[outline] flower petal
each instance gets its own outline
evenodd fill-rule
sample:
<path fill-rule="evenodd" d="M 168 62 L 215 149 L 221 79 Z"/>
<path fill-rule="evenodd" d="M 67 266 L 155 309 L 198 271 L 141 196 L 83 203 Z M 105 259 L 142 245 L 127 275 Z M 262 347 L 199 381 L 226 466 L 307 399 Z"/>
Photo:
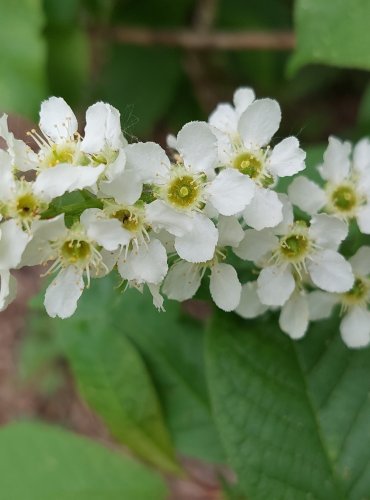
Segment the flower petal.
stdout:
<path fill-rule="evenodd" d="M 185 165 L 189 166 L 194 172 L 206 172 L 216 166 L 217 162 L 217 139 L 210 127 L 206 122 L 194 121 L 186 124 L 179 132 L 177 138 L 177 148 L 184 160 Z"/>
<path fill-rule="evenodd" d="M 143 183 L 156 183 L 162 179 L 160 178 L 165 178 L 169 175 L 170 162 L 164 150 L 157 144 L 153 142 L 148 142 L 144 143 L 140 142 L 138 143 L 131 144 L 125 148 L 127 166 L 131 167 L 134 172 L 138 174 Z"/>
<path fill-rule="evenodd" d="M 237 247 L 245 235 L 241 225 L 236 217 L 232 217 L 220 216 L 218 220 L 217 228 L 219 233 L 218 242 L 218 246 L 226 246 Z"/>
<path fill-rule="evenodd" d="M 346 237 L 348 233 L 348 227 L 346 223 L 336 217 L 325 214 L 319 214 L 313 216 L 310 223 L 309 236 L 314 240 L 316 244 L 323 248 L 329 248 L 333 250 L 336 250 L 340 244 Z"/>
<path fill-rule="evenodd" d="M 240 301 L 241 289 L 241 285 L 234 267 L 229 264 L 222 263 L 218 263 L 211 268 L 210 285 L 210 292 L 213 300 L 219 308 L 225 311 L 232 311 L 237 307 Z"/>
<path fill-rule="evenodd" d="M 163 285 L 163 292 L 168 298 L 179 301 L 187 300 L 193 297 L 197 291 L 201 283 L 201 270 L 200 266 L 184 261 L 179 261 L 170 268 Z"/>
<path fill-rule="evenodd" d="M 77 132 L 78 126 L 77 120 L 72 110 L 65 100 L 59 97 L 50 97 L 50 98 L 42 102 L 40 112 L 40 128 L 44 135 L 48 136 L 53 142 L 58 143 L 63 142 L 73 137 L 73 135 Z"/>
<path fill-rule="evenodd" d="M 131 233 L 123 227 L 119 220 L 115 219 L 107 219 L 103 211 L 95 208 L 91 208 L 84 211 L 80 217 L 80 221 L 85 228 L 88 237 L 109 251 L 113 251 L 117 249 L 121 246 L 127 245 L 131 240 Z"/>
<path fill-rule="evenodd" d="M 311 278 L 314 284 L 325 291 L 332 292 L 342 293 L 350 290 L 354 282 L 354 278 L 350 264 L 346 261 L 342 255 L 332 250 L 328 249 L 317 252 L 312 256 L 312 260 L 308 262 L 307 267 Z"/>
<path fill-rule="evenodd" d="M 356 219 L 360 230 L 363 234 L 370 234 L 370 204 L 366 204 L 368 205 L 361 206 L 358 210 Z"/>
<path fill-rule="evenodd" d="M 299 141 L 294 137 L 288 137 L 283 140 L 273 148 L 271 155 L 268 160 L 269 169 L 277 175 L 281 177 L 294 175 L 305 168 L 305 162 L 306 154 L 299 146 Z"/>
<path fill-rule="evenodd" d="M 356 275 L 365 276 L 370 274 L 370 246 L 361 246 L 358 250 L 349 260 L 353 270 Z"/>
<path fill-rule="evenodd" d="M 124 138 L 121 129 L 120 118 L 120 114 L 118 110 L 109 104 L 102 102 L 97 102 L 88 108 L 86 114 L 85 136 L 81 143 L 81 150 L 86 153 L 91 154 L 99 153 L 107 146 L 111 149 L 116 151 L 127 144 L 127 142 Z"/>
<path fill-rule="evenodd" d="M 288 188 L 288 193 L 290 201 L 295 205 L 308 214 L 312 215 L 320 211 L 326 203 L 326 198 L 325 191 L 312 181 L 303 176 L 299 176 L 294 179 Z"/>
<path fill-rule="evenodd" d="M 103 194 L 114 198 L 117 203 L 132 205 L 140 198 L 142 192 L 143 184 L 140 178 L 139 172 L 134 171 L 133 167 L 126 166 L 126 157 L 125 150 L 121 149 L 116 160 L 106 168 L 105 173 L 106 180 L 99 182 L 99 188 Z"/>
<path fill-rule="evenodd" d="M 84 287 L 84 283 L 81 270 L 75 266 L 69 266 L 66 268 L 61 270 L 49 286 L 46 291 L 44 302 L 45 308 L 49 316 L 54 318 L 58 316 L 63 319 L 72 316 L 76 310 L 78 300 L 82 294 Z"/>
<path fill-rule="evenodd" d="M 250 104 L 240 117 L 238 128 L 241 136 L 246 147 L 262 147 L 268 144 L 279 127 L 281 119 L 281 112 L 280 107 L 277 101 L 268 98 L 266 99 L 259 99 Z"/>
<path fill-rule="evenodd" d="M 46 201 L 50 201 L 55 198 L 69 192 L 94 186 L 104 170 L 105 166 L 101 165 L 95 167 L 83 166 L 74 166 L 67 164 L 58 164 L 57 166 L 41 171 L 37 177 L 34 186 L 34 193 Z"/>
<path fill-rule="evenodd" d="M 148 283 L 159 284 L 164 278 L 168 270 L 166 249 L 164 247 L 158 240 L 154 239 L 146 245 L 141 245 L 138 249 L 134 248 L 127 256 L 126 259 L 123 254 L 118 262 L 118 269 L 121 276 L 124 279 L 137 281 L 139 283 Z"/>
<path fill-rule="evenodd" d="M 17 267 L 21 260 L 22 256 L 27 244 L 30 240 L 30 236 L 20 228 L 14 220 L 8 220 L 0 224 L 0 270 L 8 270 Z"/>
<path fill-rule="evenodd" d="M 240 87 L 234 92 L 233 101 L 237 114 L 240 116 L 255 99 L 255 93 L 253 89 L 249 87 Z"/>
<path fill-rule="evenodd" d="M 368 138 L 364 138 L 358 142 L 355 146 L 353 152 L 353 165 L 354 169 L 358 172 L 362 172 L 370 167 L 370 141 Z"/>
<path fill-rule="evenodd" d="M 212 221 L 203 215 L 199 214 L 193 216 L 193 222 L 192 229 L 184 234 L 183 236 L 175 238 L 175 248 L 179 256 L 186 261 L 196 263 L 208 261 L 213 258 L 218 238 L 218 232 Z"/>
<path fill-rule="evenodd" d="M 255 190 L 255 184 L 249 177 L 244 175 L 236 170 L 229 168 L 221 171 L 213 181 L 208 186 L 206 191 L 210 201 L 220 214 L 227 216 L 234 215 L 242 211 L 252 200 Z"/>
<path fill-rule="evenodd" d="M 309 317 L 311 321 L 322 320 L 330 317 L 332 313 L 334 307 L 338 301 L 338 296 L 319 290 L 315 290 L 307 295 L 308 304 L 309 310 Z"/>
<path fill-rule="evenodd" d="M 370 342 L 370 312 L 363 308 L 359 307 L 354 307 L 343 318 L 340 325 L 340 331 L 342 339 L 347 346 L 351 348 L 361 348 L 367 346 Z"/>
<path fill-rule="evenodd" d="M 64 222 L 64 214 L 60 214 L 54 218 L 45 220 L 38 220 L 33 223 L 31 227 L 32 239 L 27 245 L 23 254 L 22 253 L 21 266 L 33 266 L 44 263 L 51 259 L 55 258 L 55 252 L 49 243 L 54 241 L 66 233 L 67 229 Z"/>
<path fill-rule="evenodd" d="M 9 271 L 0 271 L 0 312 L 6 309 L 9 304 L 15 299 L 17 291 L 17 282 L 15 278 L 11 275 Z"/>
<path fill-rule="evenodd" d="M 242 287 L 240 302 L 235 311 L 237 314 L 246 319 L 254 318 L 263 314 L 267 309 L 268 311 L 268 306 L 262 304 L 258 296 L 257 291 L 257 281 L 245 283 Z"/>
<path fill-rule="evenodd" d="M 279 325 L 281 329 L 293 339 L 298 339 L 303 337 L 307 330 L 309 322 L 309 315 L 307 299 L 303 293 L 296 292 L 291 297 L 283 306 L 279 319 Z"/>
<path fill-rule="evenodd" d="M 234 249 L 234 253 L 243 260 L 249 260 L 254 262 L 258 262 L 265 256 L 276 248 L 278 247 L 278 239 L 269 228 L 259 231 L 253 229 L 249 229 L 244 232 L 244 237 L 238 247 Z"/>
<path fill-rule="evenodd" d="M 254 229 L 259 230 L 269 227 L 276 227 L 282 220 L 283 214 L 282 212 L 283 206 L 276 193 L 277 192 L 262 188 L 257 188 L 254 197 L 244 210 L 243 215 L 245 222 Z"/>
<path fill-rule="evenodd" d="M 284 267 L 275 265 L 262 269 L 257 281 L 258 286 L 257 291 L 259 298 L 263 304 L 273 306 L 283 306 L 295 289 L 295 281 L 289 266 Z"/>
<path fill-rule="evenodd" d="M 176 236 L 182 236 L 192 230 L 194 222 L 193 218 L 188 214 L 174 210 L 164 202 L 161 200 L 156 200 L 145 207 L 148 221 L 155 230 L 164 229 Z"/>
<path fill-rule="evenodd" d="M 231 133 L 235 133 L 237 130 L 238 117 L 236 112 L 231 105 L 227 104 L 219 104 L 217 107 L 209 117 L 209 124 L 213 127 L 215 127 L 223 132 L 230 134 Z"/>
<path fill-rule="evenodd" d="M 348 142 L 343 142 L 332 136 L 329 139 L 329 143 L 324 155 L 324 163 L 320 168 L 320 172 L 323 179 L 332 181 L 334 183 L 339 183 L 345 179 L 348 175 L 350 167 L 350 161 L 349 157 L 351 150 L 351 144 Z"/>

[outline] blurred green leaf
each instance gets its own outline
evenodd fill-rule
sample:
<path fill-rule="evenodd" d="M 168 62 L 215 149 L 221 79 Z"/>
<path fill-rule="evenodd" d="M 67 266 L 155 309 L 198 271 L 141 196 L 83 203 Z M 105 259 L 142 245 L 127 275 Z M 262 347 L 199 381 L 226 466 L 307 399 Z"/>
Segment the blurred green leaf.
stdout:
<path fill-rule="evenodd" d="M 164 500 L 167 496 L 163 480 L 153 472 L 121 454 L 107 449 L 97 444 L 66 431 L 39 423 L 19 423 L 7 426 L 0 431 L 0 445 L 1 495 L 4 500 L 92 500 Z"/>
<path fill-rule="evenodd" d="M 208 333 L 208 373 L 215 418 L 229 459 L 239 478 L 240 484 L 250 499 L 263 500 L 267 498 L 335 500 L 342 499 L 356 500 L 368 498 L 370 487 L 369 463 L 370 459 L 370 436 L 369 431 L 370 409 L 370 349 L 352 351 L 345 347 L 338 332 L 338 318 L 314 324 L 303 341 L 293 341 L 278 330 L 275 317 L 271 320 L 245 321 L 230 314 L 218 313 Z"/>
<path fill-rule="evenodd" d="M 108 316 L 110 312 L 97 306 L 100 312 L 99 320 L 93 313 L 91 320 L 76 317 L 69 321 L 58 321 L 58 329 L 80 391 L 83 397 L 104 421 L 114 436 L 141 457 L 165 471 L 178 472 L 179 468 L 175 459 L 169 434 L 162 416 L 162 411 L 156 393 L 141 357 L 130 341 L 124 336 L 119 334 L 110 327 Z"/>
<path fill-rule="evenodd" d="M 45 43 L 41 36 L 44 23 L 41 0 L 19 0 L 15 2 L 2 2 L 0 20 L 0 111 L 15 112 L 32 119 L 36 119 L 40 102 L 46 95 L 45 67 L 46 59 Z"/>
<path fill-rule="evenodd" d="M 181 62 L 177 50 L 150 47 L 146 48 L 129 46 L 114 46 L 110 58 L 102 76 L 103 85 L 102 91 L 104 98 L 120 109 L 122 117 L 122 124 L 124 132 L 130 136 L 142 135 L 149 135 L 160 118 L 165 115 L 172 101 L 181 72 Z"/>
<path fill-rule="evenodd" d="M 290 62 L 290 70 L 295 71 L 305 64 L 314 63 L 326 64 L 336 66 L 363 69 L 370 69 L 370 55 L 368 49 L 370 42 L 370 33 L 368 27 L 368 21 L 370 17 L 370 2 L 366 0 L 333 0 L 329 1 L 317 0 L 297 0 L 295 6 L 295 23 L 297 38 L 297 48 Z"/>

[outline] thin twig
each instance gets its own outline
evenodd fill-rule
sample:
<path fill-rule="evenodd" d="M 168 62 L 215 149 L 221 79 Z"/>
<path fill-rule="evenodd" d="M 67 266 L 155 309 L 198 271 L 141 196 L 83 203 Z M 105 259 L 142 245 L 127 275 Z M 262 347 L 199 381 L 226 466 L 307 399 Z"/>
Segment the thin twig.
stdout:
<path fill-rule="evenodd" d="M 155 30 L 144 28 L 136 28 L 121 26 L 111 28 L 106 35 L 117 42 L 134 45 L 145 46 L 161 45 L 163 46 L 202 50 L 207 49 L 228 50 L 232 50 L 236 51 L 241 50 L 292 50 L 295 46 L 295 40 L 294 33 L 287 31 L 268 31 L 244 32 L 240 31 L 230 32 L 214 31 L 216 32 L 201 32 L 193 30 Z"/>

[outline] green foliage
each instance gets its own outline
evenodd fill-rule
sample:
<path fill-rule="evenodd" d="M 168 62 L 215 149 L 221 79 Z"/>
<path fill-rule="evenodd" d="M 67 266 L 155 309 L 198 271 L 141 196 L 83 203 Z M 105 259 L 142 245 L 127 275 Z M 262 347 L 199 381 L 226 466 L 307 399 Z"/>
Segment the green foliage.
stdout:
<path fill-rule="evenodd" d="M 370 15 L 370 3 L 366 0 L 334 0 L 330 1 L 314 0 L 297 0 L 295 8 L 295 20 L 297 39 L 297 48 L 290 65 L 291 70 L 296 70 L 307 63 L 317 63 L 349 68 L 370 69 L 370 55 L 368 49 L 370 42 L 370 34 L 368 28 L 368 22 Z"/>
<path fill-rule="evenodd" d="M 69 432 L 39 423 L 20 423 L 7 426 L 0 431 L 1 497 L 8 500 L 49 500 L 53 499 L 64 500 L 161 500 L 166 498 L 166 488 L 162 479 L 142 465 L 118 453 L 107 449 L 84 438 L 78 437 Z"/>
<path fill-rule="evenodd" d="M 338 318 L 314 324 L 304 339 L 298 342 L 279 332 L 276 326 L 276 317 L 271 320 L 244 321 L 232 315 L 219 313 L 214 320 L 208 336 L 208 373 L 215 418 L 230 462 L 239 477 L 240 484 L 249 498 L 256 500 L 269 498 L 338 500 L 368 498 L 370 483 L 368 468 L 370 456 L 368 423 L 370 418 L 370 350 L 352 351 L 346 348 L 338 334 Z"/>
<path fill-rule="evenodd" d="M 156 311 L 148 294 L 141 295 L 135 290 L 128 290 L 123 294 L 116 291 L 114 282 L 110 277 L 100 280 L 94 280 L 81 299 L 75 316 L 68 320 L 52 320 L 42 313 L 41 295 L 34 305 L 36 319 L 31 324 L 31 331 L 23 348 L 22 371 L 32 374 L 32 366 L 41 369 L 37 346 L 45 342 L 45 367 L 50 365 L 52 360 L 46 356 L 49 353 L 58 357 L 63 353 L 70 361 L 78 384 L 87 401 L 102 417 L 115 435 L 125 444 L 148 460 L 153 462 L 155 453 L 139 449 L 136 440 L 123 424 L 134 409 L 141 408 L 148 412 L 155 407 L 156 422 L 161 421 L 161 412 L 155 398 L 153 384 L 163 409 L 165 421 L 178 452 L 213 462 L 223 462 L 223 452 L 213 424 L 204 371 L 203 348 L 204 330 L 201 324 L 181 313 L 180 304 L 168 301 L 165 314 Z M 145 438 L 149 441 L 159 439 L 155 426 L 146 426 Z M 162 444 L 165 450 L 159 449 L 159 455 L 172 456 L 162 428 Z M 97 379 L 104 366 L 109 374 Z M 140 383 L 144 384 L 144 390 L 138 388 Z M 138 371 L 137 375 L 133 374 L 134 369 Z"/>
<path fill-rule="evenodd" d="M 45 66 L 45 43 L 41 36 L 44 20 L 44 16 L 42 11 L 41 0 L 21 0 L 14 2 L 2 2 L 0 20 L 0 111 L 15 112 L 32 119 L 36 117 L 40 102 L 46 95 Z"/>

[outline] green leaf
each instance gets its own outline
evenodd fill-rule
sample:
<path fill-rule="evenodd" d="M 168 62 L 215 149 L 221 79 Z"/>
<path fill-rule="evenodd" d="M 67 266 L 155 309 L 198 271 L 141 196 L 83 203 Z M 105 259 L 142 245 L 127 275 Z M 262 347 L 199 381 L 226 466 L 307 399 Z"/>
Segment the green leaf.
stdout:
<path fill-rule="evenodd" d="M 162 479 L 153 472 L 121 454 L 107 449 L 102 446 L 63 430 L 39 423 L 19 423 L 7 426 L 0 431 L 1 497 L 8 500 L 49 500 L 53 499 L 64 500 L 162 500 L 167 498 L 165 485 Z"/>
<path fill-rule="evenodd" d="M 141 357 L 130 341 L 124 335 L 119 335 L 109 325 L 109 320 L 102 315 L 102 309 L 98 306 L 101 316 L 100 320 L 93 315 L 93 321 L 85 320 L 77 317 L 69 321 L 58 322 L 58 329 L 81 394 L 104 421 L 114 436 L 141 457 L 149 462 L 166 471 L 179 472 L 179 467 L 175 459 L 171 441 L 164 422 L 160 405 L 154 388 Z"/>
<path fill-rule="evenodd" d="M 119 316 L 115 314 L 116 334 L 125 334 L 138 346 L 149 368 L 163 403 L 166 418 L 175 442 L 176 449 L 184 454 L 213 462 L 223 462 L 224 454 L 215 429 L 211 414 L 209 396 L 204 373 L 204 352 L 203 345 L 205 332 L 202 324 L 182 314 L 178 303 L 173 301 L 166 302 L 166 313 L 157 312 L 148 293 L 142 296 L 135 290 L 128 290 L 122 297 Z"/>
<path fill-rule="evenodd" d="M 216 421 L 231 464 L 239 477 L 240 485 L 250 499 L 261 500 L 268 498 L 331 500 L 347 499 L 356 500 L 369 498 L 370 486 L 370 434 L 369 430 L 370 412 L 370 350 L 352 351 L 345 347 L 338 333 L 338 318 L 314 324 L 303 341 L 293 341 L 278 330 L 276 317 L 269 321 L 245 321 L 232 315 L 219 313 L 209 331 L 208 342 L 208 374 Z"/>
<path fill-rule="evenodd" d="M 36 118 L 40 102 L 46 96 L 45 67 L 45 45 L 41 35 L 44 22 L 41 0 L 19 0 L 15 2 L 2 2 L 0 20 L 0 111 L 15 112 L 32 119 Z"/>
<path fill-rule="evenodd" d="M 295 8 L 295 23 L 297 38 L 297 47 L 290 63 L 290 70 L 295 71 L 302 66 L 309 63 L 317 63 L 335 66 L 363 69 L 370 69 L 370 56 L 368 48 L 370 44 L 370 33 L 368 27 L 368 22 L 370 15 L 370 2 L 366 0 L 333 0 L 329 1 L 317 0 L 297 0 Z"/>

